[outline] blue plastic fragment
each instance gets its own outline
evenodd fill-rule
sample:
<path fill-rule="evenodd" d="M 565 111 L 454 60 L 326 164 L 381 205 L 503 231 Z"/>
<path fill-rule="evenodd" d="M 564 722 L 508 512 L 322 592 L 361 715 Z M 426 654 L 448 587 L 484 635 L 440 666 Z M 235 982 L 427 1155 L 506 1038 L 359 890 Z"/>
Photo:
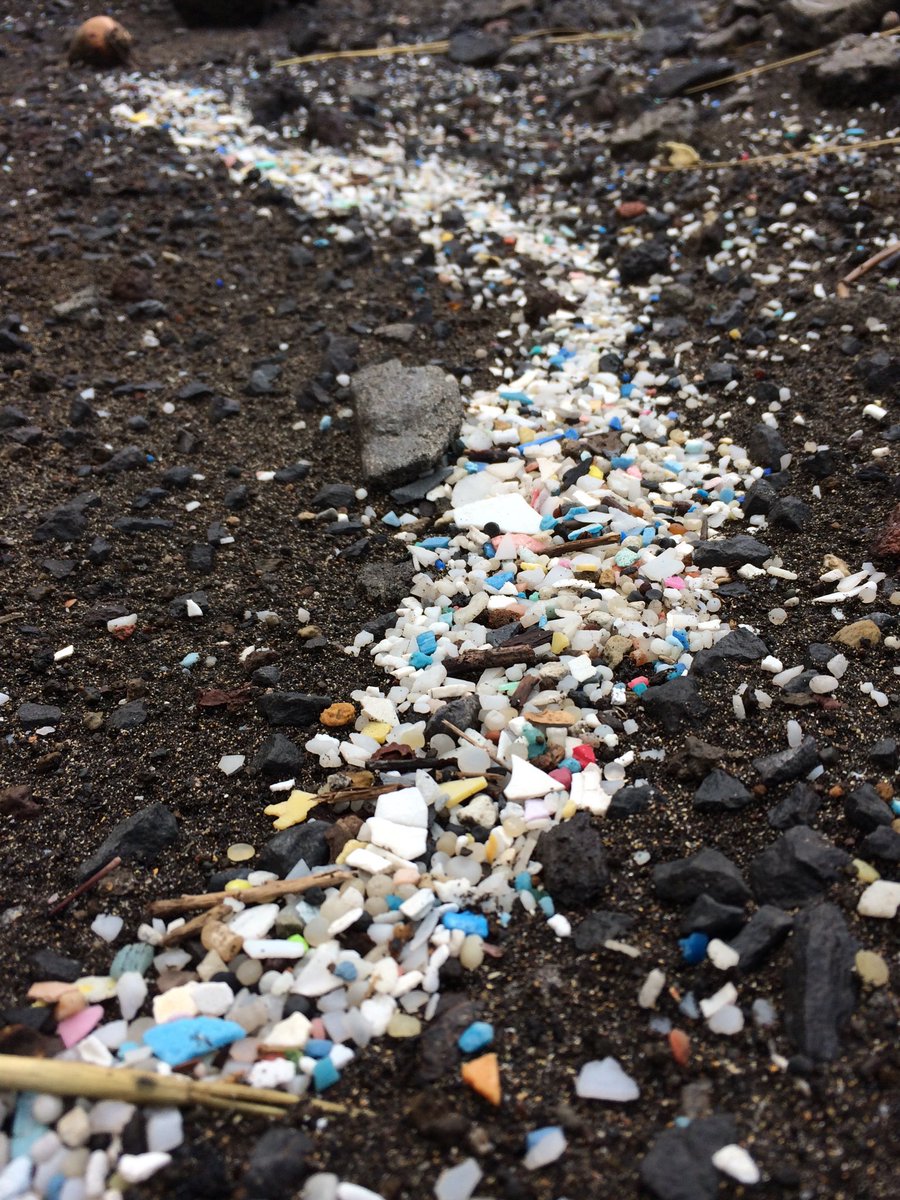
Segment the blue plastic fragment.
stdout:
<path fill-rule="evenodd" d="M 526 1146 L 529 1151 L 547 1136 L 562 1131 L 560 1126 L 547 1126 L 531 1131 L 526 1134 Z"/>
<path fill-rule="evenodd" d="M 450 540 L 449 537 L 430 537 L 416 544 L 422 548 L 431 550 L 447 548 Z"/>
<path fill-rule="evenodd" d="M 459 1049 L 466 1054 L 476 1053 L 493 1043 L 494 1029 L 492 1024 L 481 1021 L 476 1021 L 467 1027 L 459 1037 L 458 1042 Z"/>
<path fill-rule="evenodd" d="M 200 1016 L 175 1020 L 148 1029 L 143 1036 L 144 1041 L 151 1049 L 155 1057 L 172 1066 L 176 1066 L 224 1047 L 246 1036 L 244 1028 L 235 1022 L 208 1016 Z"/>
<path fill-rule="evenodd" d="M 466 911 L 460 912 L 446 912 L 442 918 L 442 925 L 451 930 L 461 929 L 466 935 L 473 934 L 486 938 L 488 934 L 488 922 L 484 916 Z"/>
<path fill-rule="evenodd" d="M 333 1044 L 332 1040 L 321 1038 L 310 1038 L 307 1042 L 303 1052 L 314 1059 L 324 1059 L 330 1054 Z"/>
<path fill-rule="evenodd" d="M 181 660 L 179 665 L 184 668 L 189 669 L 196 665 L 199 660 L 199 654 L 196 652 L 190 652 Z"/>
<path fill-rule="evenodd" d="M 418 635 L 416 639 L 419 651 L 426 655 L 431 655 L 437 650 L 437 640 L 435 634 L 429 630 Z"/>
<path fill-rule="evenodd" d="M 115 980 L 127 972 L 136 972 L 143 976 L 153 963 L 154 951 L 153 947 L 145 943 L 131 943 L 121 948 L 116 954 L 109 968 L 109 975 Z"/>
<path fill-rule="evenodd" d="M 32 1146 L 48 1132 L 48 1127 L 34 1118 L 32 1110 L 36 1095 L 32 1093 L 20 1093 L 17 1100 L 13 1121 L 10 1148 L 10 1159 L 27 1156 Z"/>
<path fill-rule="evenodd" d="M 347 982 L 352 982 L 356 980 L 358 974 L 357 969 L 353 963 L 345 961 L 337 964 L 333 969 L 333 974 L 337 977 Z"/>
<path fill-rule="evenodd" d="M 526 870 L 518 873 L 515 878 L 514 885 L 516 891 L 533 891 L 532 875 Z"/>
<path fill-rule="evenodd" d="M 430 656 L 417 651 L 410 657 L 410 665 L 416 669 L 420 670 L 432 665 L 432 660 Z"/>
<path fill-rule="evenodd" d="M 512 581 L 515 577 L 513 572 L 500 572 L 484 580 L 487 586 L 498 591 L 507 583 Z"/>
<path fill-rule="evenodd" d="M 313 1082 L 317 1092 L 322 1092 L 340 1080 L 340 1073 L 331 1059 L 326 1057 L 318 1061 L 313 1070 Z"/>
<path fill-rule="evenodd" d="M 554 915 L 556 910 L 552 898 L 548 895 L 544 895 L 537 901 L 542 912 L 548 919 Z"/>
<path fill-rule="evenodd" d="M 710 940 L 708 936 L 699 932 L 694 932 L 684 938 L 679 939 L 679 945 L 681 949 L 683 958 L 688 965 L 695 965 L 701 962 L 706 956 L 707 948 Z"/>

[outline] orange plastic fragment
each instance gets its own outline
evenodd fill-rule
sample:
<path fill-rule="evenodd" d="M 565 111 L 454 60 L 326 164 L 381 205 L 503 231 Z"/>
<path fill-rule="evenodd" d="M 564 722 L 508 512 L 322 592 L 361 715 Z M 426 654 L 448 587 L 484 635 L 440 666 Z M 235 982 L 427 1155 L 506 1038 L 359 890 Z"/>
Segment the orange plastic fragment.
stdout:
<path fill-rule="evenodd" d="M 463 1064 L 461 1068 L 462 1080 L 477 1093 L 494 1105 L 499 1107 L 501 1103 L 501 1086 L 498 1059 L 496 1053 L 488 1053 Z"/>
<path fill-rule="evenodd" d="M 676 1028 L 669 1033 L 669 1044 L 674 1059 L 681 1067 L 686 1067 L 690 1058 L 690 1040 L 687 1034 Z"/>

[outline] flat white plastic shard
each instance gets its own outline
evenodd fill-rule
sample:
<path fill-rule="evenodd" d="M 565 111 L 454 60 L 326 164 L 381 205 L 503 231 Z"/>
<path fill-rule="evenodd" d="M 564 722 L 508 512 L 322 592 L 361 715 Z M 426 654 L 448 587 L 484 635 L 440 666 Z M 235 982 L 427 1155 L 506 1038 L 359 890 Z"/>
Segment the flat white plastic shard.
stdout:
<path fill-rule="evenodd" d="M 564 790 L 563 784 L 521 757 L 515 756 L 512 759 L 512 771 L 511 778 L 504 790 L 506 798 L 511 801 L 542 798 L 552 792 Z"/>
<path fill-rule="evenodd" d="M 473 526 L 480 529 L 489 523 L 495 523 L 502 533 L 516 533 L 535 534 L 540 531 L 541 515 L 527 503 L 524 497 L 517 493 L 513 493 L 471 502 L 453 509 L 453 519 L 459 526 Z"/>

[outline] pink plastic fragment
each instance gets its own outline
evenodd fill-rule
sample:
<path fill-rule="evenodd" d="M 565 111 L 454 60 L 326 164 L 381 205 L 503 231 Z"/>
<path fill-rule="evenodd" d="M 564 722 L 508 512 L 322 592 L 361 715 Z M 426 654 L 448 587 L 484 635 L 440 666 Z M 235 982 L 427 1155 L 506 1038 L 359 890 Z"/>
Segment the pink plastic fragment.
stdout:
<path fill-rule="evenodd" d="M 104 1008 L 100 1005 L 91 1005 L 58 1023 L 57 1030 L 58 1035 L 67 1049 L 76 1045 L 91 1033 L 104 1016 Z"/>
<path fill-rule="evenodd" d="M 685 586 L 684 580 L 679 576 L 672 576 L 664 579 L 664 586 L 674 588 L 678 590 L 683 590 Z"/>
<path fill-rule="evenodd" d="M 549 776 L 561 783 L 567 790 L 571 785 L 572 777 L 572 773 L 568 768 L 562 767 L 558 767 L 548 772 Z"/>

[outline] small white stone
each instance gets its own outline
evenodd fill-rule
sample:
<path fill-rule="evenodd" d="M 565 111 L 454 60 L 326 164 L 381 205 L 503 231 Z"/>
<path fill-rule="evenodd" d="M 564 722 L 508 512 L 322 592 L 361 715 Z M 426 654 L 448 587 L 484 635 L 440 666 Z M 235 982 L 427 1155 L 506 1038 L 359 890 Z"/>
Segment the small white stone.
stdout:
<path fill-rule="evenodd" d="M 284 1056 L 272 1059 L 259 1061 L 253 1064 L 247 1076 L 247 1081 L 251 1087 L 266 1088 L 275 1088 L 286 1085 L 292 1082 L 296 1075 L 295 1064 Z"/>
<path fill-rule="evenodd" d="M 809 684 L 810 691 L 815 694 L 827 694 L 834 691 L 839 685 L 838 679 L 831 675 L 823 675 L 819 674 L 812 677 Z"/>
<path fill-rule="evenodd" d="M 435 1200 L 469 1200 L 482 1177 L 483 1172 L 474 1158 L 468 1158 L 454 1167 L 443 1170 L 439 1176 L 434 1188 Z"/>
<path fill-rule="evenodd" d="M 159 1152 L 148 1152 L 137 1155 L 123 1155 L 119 1160 L 117 1166 L 118 1172 L 127 1183 L 138 1183 L 146 1180 L 171 1163 L 171 1154 Z"/>
<path fill-rule="evenodd" d="M 199 1013 L 210 1016 L 223 1016 L 231 1006 L 234 1000 L 234 991 L 226 982 L 202 982 L 191 985 L 193 999 Z"/>
<path fill-rule="evenodd" d="M 726 1004 L 716 1010 L 708 1019 L 708 1027 L 712 1032 L 730 1036 L 740 1032 L 744 1026 L 744 1017 L 740 1008 L 732 1004 Z"/>
<path fill-rule="evenodd" d="M 759 1169 L 753 1159 L 745 1149 L 735 1144 L 729 1144 L 722 1147 L 712 1155 L 712 1163 L 718 1170 L 744 1185 L 753 1185 L 759 1182 L 761 1177 Z"/>
<path fill-rule="evenodd" d="M 297 942 L 286 939 L 272 938 L 268 939 L 250 938 L 243 941 L 243 952 L 250 958 L 259 960 L 268 959 L 298 959 L 304 956 L 307 948 L 303 942 Z"/>
<path fill-rule="evenodd" d="M 721 970 L 727 970 L 737 965 L 740 957 L 739 952 L 719 939 L 712 939 L 707 946 L 707 956 L 714 966 Z"/>
<path fill-rule="evenodd" d="M 128 1021 L 132 1020 L 140 1009 L 146 998 L 148 990 L 147 984 L 140 972 L 130 971 L 122 974 L 116 982 L 116 993 L 119 1003 L 122 1016 Z"/>
<path fill-rule="evenodd" d="M 263 904 L 248 907 L 231 919 L 229 926 L 232 932 L 242 937 L 249 938 L 264 938 L 273 927 L 280 911 L 279 904 Z"/>
<path fill-rule="evenodd" d="M 640 1007 L 648 1009 L 654 1007 L 664 987 L 666 978 L 665 973 L 658 968 L 654 968 L 648 974 L 638 994 L 638 1003 Z"/>
<path fill-rule="evenodd" d="M 723 1007 L 734 1003 L 738 995 L 736 987 L 731 983 L 727 983 L 712 996 L 700 1001 L 700 1006 L 703 1016 L 707 1019 Z"/>
<path fill-rule="evenodd" d="M 427 832 L 425 828 L 417 828 L 374 817 L 366 823 L 372 843 L 408 861 L 413 861 L 424 856 L 426 848 Z"/>
<path fill-rule="evenodd" d="M 246 759 L 244 755 L 239 754 L 223 755 L 219 761 L 218 766 L 219 770 L 229 776 L 234 774 L 244 766 Z"/>
<path fill-rule="evenodd" d="M 289 1049 L 303 1049 L 308 1041 L 311 1023 L 301 1012 L 295 1012 L 274 1026 L 264 1039 L 266 1044 L 275 1047 L 283 1047 Z"/>
<path fill-rule="evenodd" d="M 88 1115 L 85 1109 L 76 1104 L 57 1121 L 56 1130 L 57 1134 L 64 1145 L 69 1148 L 75 1148 L 84 1145 L 90 1137 L 90 1123 Z"/>
<path fill-rule="evenodd" d="M 539 1140 L 528 1148 L 523 1160 L 525 1168 L 531 1170 L 537 1170 L 558 1160 L 567 1149 L 567 1141 L 561 1127 L 552 1127 L 541 1136 Z"/>
<path fill-rule="evenodd" d="M 97 915 L 91 925 L 92 931 L 104 941 L 111 942 L 118 937 L 122 929 L 124 922 L 122 918 L 114 915 L 101 913 Z"/>
<path fill-rule="evenodd" d="M 572 932 L 570 922 L 562 913 L 558 913 L 548 919 L 547 924 L 559 938 L 563 938 L 570 937 Z"/>
<path fill-rule="evenodd" d="M 198 618 L 203 616 L 203 609 L 193 600 L 189 598 L 186 601 L 186 615 L 190 618 Z"/>
<path fill-rule="evenodd" d="M 338 1185 L 337 1192 L 337 1200 L 383 1200 L 383 1196 L 361 1185 L 348 1182 L 342 1182 Z"/>
<path fill-rule="evenodd" d="M 41 1094 L 36 1097 L 32 1106 L 32 1115 L 37 1122 L 48 1126 L 53 1124 L 60 1118 L 63 1108 L 63 1101 L 55 1095 Z"/>
<path fill-rule="evenodd" d="M 160 1108 L 149 1112 L 146 1119 L 147 1147 L 152 1152 L 168 1152 L 178 1147 L 183 1140 L 183 1129 L 182 1116 L 180 1110 L 176 1108 Z"/>
<path fill-rule="evenodd" d="M 900 882 L 896 882 L 880 879 L 868 885 L 858 901 L 857 910 L 862 916 L 885 919 L 891 919 L 896 916 L 900 907 Z"/>
<path fill-rule="evenodd" d="M 468 526 L 482 529 L 486 524 L 495 523 L 502 533 L 521 533 L 534 535 L 540 532 L 541 516 L 519 493 L 512 493 L 471 502 L 453 509 L 453 519 L 457 525 L 464 527 Z"/>
<path fill-rule="evenodd" d="M 592 1061 L 583 1065 L 576 1080 L 576 1093 L 580 1098 L 593 1099 L 623 1103 L 630 1102 L 639 1098 L 640 1090 L 635 1080 L 626 1073 L 615 1058 L 607 1057 L 602 1060 Z"/>
<path fill-rule="evenodd" d="M 376 804 L 375 817 L 387 821 L 416 828 L 427 829 L 428 821 L 428 806 L 418 787 L 409 787 L 379 797 Z"/>

